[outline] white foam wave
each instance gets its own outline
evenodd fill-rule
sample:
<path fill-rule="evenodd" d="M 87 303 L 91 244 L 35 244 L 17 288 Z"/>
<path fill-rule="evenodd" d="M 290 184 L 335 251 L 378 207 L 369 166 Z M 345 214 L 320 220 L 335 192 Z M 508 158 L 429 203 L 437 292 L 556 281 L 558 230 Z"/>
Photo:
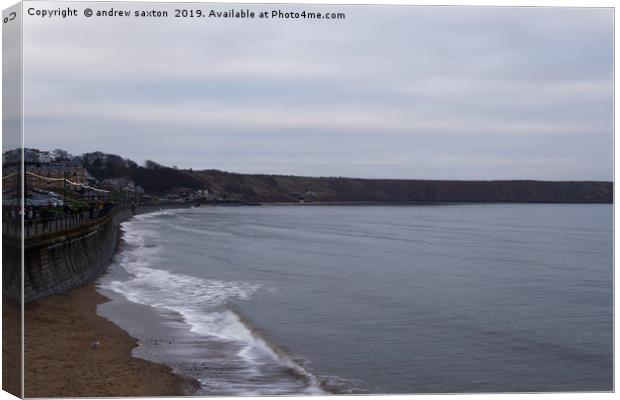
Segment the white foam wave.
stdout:
<path fill-rule="evenodd" d="M 133 219 L 135 220 L 142 221 L 151 219 L 163 216 L 169 216 L 184 212 L 190 209 L 195 207 L 189 207 L 187 208 L 174 208 L 162 209 L 164 208 L 158 210 L 145 213 L 139 214 L 134 215 Z"/>
<path fill-rule="evenodd" d="M 135 215 L 134 218 L 138 220 L 142 220 L 156 217 L 164 215 L 169 215 L 175 210 L 162 209 L 161 210 L 140 214 Z"/>
<path fill-rule="evenodd" d="M 161 249 L 151 243 L 156 234 L 151 230 L 142 229 L 133 221 L 124 224 L 126 249 L 117 256 L 116 260 L 130 275 L 127 280 L 115 280 L 102 283 L 101 287 L 121 294 L 130 301 L 140 304 L 167 310 L 180 314 L 192 332 L 222 341 L 238 343 L 236 356 L 244 360 L 247 366 L 243 374 L 260 375 L 260 366 L 275 364 L 288 370 L 305 381 L 306 385 L 296 388 L 302 394 L 321 394 L 320 383 L 312 374 L 285 354 L 274 349 L 263 339 L 253 333 L 237 314 L 225 306 L 232 300 L 247 300 L 260 286 L 254 283 L 205 279 L 152 267 L 157 263 Z M 276 391 L 244 384 L 242 394 L 277 394 Z M 209 378 L 209 384 L 213 387 L 214 381 Z M 216 382 L 221 386 L 227 382 Z"/>

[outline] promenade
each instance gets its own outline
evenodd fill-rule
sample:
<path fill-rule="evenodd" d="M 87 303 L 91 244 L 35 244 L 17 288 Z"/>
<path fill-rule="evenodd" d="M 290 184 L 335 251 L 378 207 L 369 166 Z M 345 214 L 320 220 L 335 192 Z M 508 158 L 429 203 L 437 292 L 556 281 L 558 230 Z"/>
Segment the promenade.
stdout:
<path fill-rule="evenodd" d="M 80 211 L 75 211 L 70 213 L 57 216 L 32 218 L 24 218 L 23 227 L 23 236 L 27 239 L 49 234 L 72 230 L 89 224 L 104 218 L 116 210 L 130 206 L 126 204 L 115 204 L 99 209 Z M 2 225 L 2 234 L 11 237 L 18 237 L 22 236 L 22 224 L 20 218 L 4 218 Z"/>
<path fill-rule="evenodd" d="M 107 205 L 100 209 L 95 208 L 91 210 L 76 211 L 66 214 L 50 217 L 24 218 L 23 227 L 23 235 L 25 239 L 33 239 L 45 235 L 73 230 L 103 221 L 109 215 L 121 210 L 132 208 L 131 203 L 116 203 Z M 183 208 L 195 204 L 191 202 L 175 203 L 162 202 L 160 203 L 137 203 L 133 208 L 133 213 L 142 213 L 167 208 Z M 22 234 L 22 224 L 19 217 L 13 218 L 5 216 L 2 223 L 2 232 L 4 236 L 12 238 L 19 238 Z"/>

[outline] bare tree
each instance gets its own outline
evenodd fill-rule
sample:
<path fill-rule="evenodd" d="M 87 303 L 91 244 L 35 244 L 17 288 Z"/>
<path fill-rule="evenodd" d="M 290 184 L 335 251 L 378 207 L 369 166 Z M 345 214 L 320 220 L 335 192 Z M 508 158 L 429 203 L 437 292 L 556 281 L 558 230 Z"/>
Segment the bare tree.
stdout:
<path fill-rule="evenodd" d="M 52 151 L 53 158 L 57 161 L 69 161 L 73 158 L 71 154 L 67 151 L 62 149 L 56 149 Z"/>

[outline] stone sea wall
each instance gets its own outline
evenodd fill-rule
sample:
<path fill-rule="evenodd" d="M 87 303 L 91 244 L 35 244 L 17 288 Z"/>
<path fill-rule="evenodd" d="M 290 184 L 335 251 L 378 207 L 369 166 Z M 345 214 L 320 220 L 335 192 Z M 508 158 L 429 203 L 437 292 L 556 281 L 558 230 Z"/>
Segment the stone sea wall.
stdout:
<path fill-rule="evenodd" d="M 121 207 L 100 219 L 71 230 L 29 238 L 24 243 L 24 302 L 29 303 L 48 295 L 57 294 L 94 281 L 105 272 L 116 250 L 120 236 L 120 224 L 134 215 L 129 207 Z M 20 267 L 20 239 L 3 237 L 3 287 L 4 295 L 19 301 L 21 280 Z M 171 207 L 149 206 L 138 208 L 137 213 L 143 213 Z"/>

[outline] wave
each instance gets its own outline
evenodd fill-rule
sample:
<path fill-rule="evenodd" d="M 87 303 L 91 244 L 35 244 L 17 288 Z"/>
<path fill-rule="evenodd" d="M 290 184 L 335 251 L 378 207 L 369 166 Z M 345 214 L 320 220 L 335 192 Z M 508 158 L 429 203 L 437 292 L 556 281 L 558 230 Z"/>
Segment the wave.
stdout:
<path fill-rule="evenodd" d="M 141 214 L 134 215 L 133 219 L 136 220 L 141 221 L 159 217 L 164 216 L 170 216 L 183 211 L 187 209 L 175 208 L 171 208 L 169 209 L 161 209 L 157 211 L 153 211 Z"/>
<path fill-rule="evenodd" d="M 257 334 L 238 313 L 229 307 L 232 300 L 247 300 L 259 289 L 261 285 L 246 282 L 205 279 L 157 268 L 162 248 L 155 244 L 157 233 L 150 229 L 141 229 L 140 219 L 123 223 L 125 245 L 122 250 L 115 258 L 115 262 L 129 274 L 128 279 L 107 281 L 100 284 L 102 288 L 118 293 L 131 302 L 169 311 L 179 314 L 192 332 L 215 342 L 222 355 L 219 359 L 215 356 L 204 361 L 216 363 L 220 370 L 227 369 L 234 372 L 226 374 L 210 374 L 199 378 L 205 389 L 221 393 L 252 395 L 263 394 L 325 394 L 318 379 L 298 362 Z M 160 217 L 168 213 L 159 211 Z"/>

